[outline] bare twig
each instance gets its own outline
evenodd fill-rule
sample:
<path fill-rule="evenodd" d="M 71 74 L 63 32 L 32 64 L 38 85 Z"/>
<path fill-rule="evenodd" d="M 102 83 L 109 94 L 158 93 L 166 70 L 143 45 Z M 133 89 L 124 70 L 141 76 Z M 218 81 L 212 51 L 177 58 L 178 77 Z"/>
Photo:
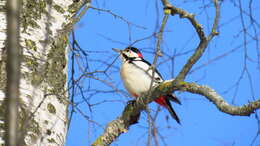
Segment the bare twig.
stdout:
<path fill-rule="evenodd" d="M 97 8 L 91 6 L 90 8 L 94 10 L 101 11 L 99 12 L 104 12 L 109 14 L 116 18 L 120 19 L 121 20 L 129 25 L 132 25 L 138 28 L 142 29 L 146 29 L 146 28 L 137 24 L 135 24 L 129 21 L 123 17 L 118 15 L 118 14 L 115 13 L 110 10 L 103 9 Z"/>
<path fill-rule="evenodd" d="M 149 90 L 153 89 L 152 88 L 152 86 L 154 82 L 153 78 L 154 79 L 156 64 L 158 60 L 158 57 L 161 56 L 162 56 L 161 49 L 161 43 L 164 30 L 166 24 L 169 16 L 168 14 L 165 14 L 163 19 L 162 22 L 159 33 L 158 32 L 158 37 L 156 47 L 156 51 L 152 66 L 150 67 L 153 67 L 149 69 L 152 69 L 152 77 L 151 75 L 152 80 L 150 84 L 150 86 Z"/>
<path fill-rule="evenodd" d="M 214 36 L 218 34 L 216 31 L 216 30 L 218 23 L 219 17 L 219 13 L 218 0 L 214 0 L 215 7 L 216 11 L 216 15 L 214 21 L 214 23 L 212 27 L 212 30 L 208 37 L 206 37 L 202 27 L 196 19 L 194 14 L 191 14 L 185 11 L 170 4 L 168 0 L 162 0 L 162 2 L 164 6 L 164 8 L 170 9 L 172 15 L 178 14 L 181 18 L 185 18 L 189 20 L 192 25 L 195 29 L 200 39 L 200 42 L 196 49 L 196 50 L 184 66 L 181 71 L 176 78 L 178 80 L 184 80 L 186 76 L 189 72 L 193 66 L 200 58 L 203 54 L 209 42 Z"/>

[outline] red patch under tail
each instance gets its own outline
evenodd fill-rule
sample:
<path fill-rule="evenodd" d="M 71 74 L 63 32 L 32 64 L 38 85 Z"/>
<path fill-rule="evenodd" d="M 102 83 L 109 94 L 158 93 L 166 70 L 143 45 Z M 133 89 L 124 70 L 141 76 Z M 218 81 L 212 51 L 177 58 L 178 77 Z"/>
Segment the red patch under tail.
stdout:
<path fill-rule="evenodd" d="M 155 102 L 162 106 L 166 106 L 166 104 L 167 104 L 165 100 L 165 96 L 160 96 L 159 98 L 155 99 Z"/>
<path fill-rule="evenodd" d="M 167 108 L 167 109 L 170 113 L 171 115 L 177 122 L 178 123 L 180 124 L 180 121 L 177 115 L 172 107 L 170 102 L 168 98 L 166 97 L 168 96 L 161 96 L 155 100 L 155 102 L 164 107 Z"/>

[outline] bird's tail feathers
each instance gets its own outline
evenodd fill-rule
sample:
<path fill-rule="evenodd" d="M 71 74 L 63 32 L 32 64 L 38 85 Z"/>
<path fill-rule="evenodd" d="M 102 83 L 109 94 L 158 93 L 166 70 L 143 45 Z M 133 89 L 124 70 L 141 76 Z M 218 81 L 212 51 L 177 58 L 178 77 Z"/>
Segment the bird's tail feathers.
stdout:
<path fill-rule="evenodd" d="M 173 118 L 175 119 L 177 123 L 181 124 L 180 121 L 180 120 L 177 115 L 173 108 L 172 107 L 170 102 L 169 99 L 165 98 L 166 105 L 165 106 Z M 180 104 L 180 102 L 175 102 L 178 103 Z"/>
<path fill-rule="evenodd" d="M 181 105 L 181 102 L 180 101 L 175 94 L 170 94 L 166 96 L 168 97 L 167 98 L 172 101 L 180 105 Z"/>
<path fill-rule="evenodd" d="M 170 113 L 173 118 L 180 124 L 180 121 L 177 115 L 172 107 L 170 101 L 168 100 L 170 100 L 176 103 L 181 104 L 181 103 L 178 99 L 173 93 L 173 95 L 169 94 L 171 95 L 164 96 L 158 97 L 160 98 L 155 99 L 155 102 L 164 107 L 167 108 L 167 109 Z"/>

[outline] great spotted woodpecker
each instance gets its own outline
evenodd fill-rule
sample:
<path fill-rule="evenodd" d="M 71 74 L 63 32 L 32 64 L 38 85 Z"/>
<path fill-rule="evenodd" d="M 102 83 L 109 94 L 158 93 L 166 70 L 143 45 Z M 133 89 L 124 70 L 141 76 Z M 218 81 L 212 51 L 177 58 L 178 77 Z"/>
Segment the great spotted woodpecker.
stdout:
<path fill-rule="evenodd" d="M 123 81 L 125 87 L 129 93 L 133 96 L 137 98 L 138 97 L 143 93 L 148 92 L 152 83 L 152 86 L 154 86 L 164 81 L 161 75 L 158 71 L 159 70 L 155 69 L 154 74 L 154 79 L 153 83 L 152 80 L 152 76 L 153 70 L 151 69 L 151 65 L 148 61 L 144 60 L 143 56 L 139 50 L 137 48 L 133 47 L 127 47 L 127 48 L 123 50 L 118 50 L 120 49 L 113 48 L 113 50 L 119 53 L 122 61 L 121 69 L 120 70 L 120 74 Z M 166 94 L 168 95 L 158 97 L 155 101 L 155 102 L 164 107 L 167 108 L 173 118 L 180 124 L 180 121 L 177 115 L 171 105 L 170 100 L 176 103 L 181 104 L 181 103 L 178 99 L 174 94 Z"/>

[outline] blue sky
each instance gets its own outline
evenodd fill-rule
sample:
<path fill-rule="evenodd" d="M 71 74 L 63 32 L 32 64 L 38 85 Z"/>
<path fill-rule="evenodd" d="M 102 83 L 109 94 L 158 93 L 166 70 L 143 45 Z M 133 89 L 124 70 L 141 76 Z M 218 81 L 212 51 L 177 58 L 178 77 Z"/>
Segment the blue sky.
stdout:
<path fill-rule="evenodd" d="M 254 99 L 252 98 L 260 99 L 260 80 L 257 56 L 256 44 L 249 35 L 246 38 L 249 43 L 245 46 L 243 45 L 244 37 L 242 30 L 241 20 L 237 6 L 230 2 L 226 2 L 221 5 L 221 13 L 219 30 L 220 34 L 210 43 L 204 55 L 193 68 L 193 72 L 187 76 L 186 81 L 210 86 L 220 94 L 228 102 L 235 105 L 243 105 Z M 81 47 L 87 53 L 87 57 L 78 52 L 75 62 L 75 79 L 82 75 L 83 70 L 88 72 L 107 69 L 105 63 L 111 64 L 118 55 L 110 49 L 113 48 L 123 48 L 135 41 L 150 36 L 155 32 L 158 32 L 158 26 L 161 22 L 163 15 L 161 1 L 148 0 L 140 1 L 136 0 L 128 1 L 112 0 L 106 1 L 102 1 L 92 2 L 93 7 L 109 10 L 118 15 L 131 22 L 130 26 L 119 17 L 115 17 L 108 13 L 95 10 L 89 9 L 82 19 L 75 27 L 76 38 Z M 194 146 L 245 146 L 250 145 L 257 132 L 258 125 L 255 116 L 246 117 L 232 116 L 221 112 L 211 103 L 204 97 L 192 94 L 176 92 L 183 105 L 172 104 L 180 118 L 182 125 L 178 125 L 172 118 L 166 119 L 168 112 L 162 108 L 155 123 L 159 132 L 159 145 Z M 82 78 L 75 89 L 75 94 L 74 99 L 77 106 L 91 120 L 87 120 L 79 111 L 74 112 L 68 135 L 67 146 L 81 146 L 90 145 L 102 132 L 107 123 L 111 121 L 120 115 L 130 97 L 126 92 L 122 84 L 118 70 L 121 62 L 118 58 L 115 63 L 106 71 L 107 75 L 99 73 L 95 74 L 95 79 L 86 77 Z M 164 54 L 158 61 L 158 68 L 164 79 L 170 79 L 178 73 L 192 53 L 199 41 L 194 29 L 188 21 L 177 16 L 171 16 L 165 30 L 161 47 Z M 138 124 L 131 126 L 129 130 L 126 134 L 122 134 L 112 145 L 132 145 L 147 145 L 147 130 L 148 125 L 146 112 L 142 112 L 141 118 Z M 203 0 L 194 2 L 174 1 L 173 4 L 190 12 L 196 14 L 196 18 L 203 26 L 207 35 L 209 33 L 214 17 L 214 8 L 212 4 L 209 4 L 206 10 L 202 8 Z M 152 62 L 156 39 L 152 37 L 148 39 L 140 41 L 134 45 L 142 51 L 147 61 Z M 259 11 L 260 4 L 257 4 L 254 0 L 254 15 L 256 20 L 260 20 Z M 246 66 L 249 72 L 249 76 L 252 80 L 252 89 L 250 86 L 250 81 L 246 72 L 243 74 L 245 68 L 245 51 L 250 59 L 246 59 Z M 155 102 L 149 105 L 152 116 L 157 108 Z M 243 10 L 248 12 L 248 6 L 247 2 L 242 0 L 244 5 Z M 250 24 L 248 15 L 244 14 L 246 26 Z M 258 136 L 253 146 L 260 145 L 260 139 Z M 254 34 L 253 27 L 249 27 L 248 34 Z M 215 58 L 227 53 L 226 56 L 212 62 Z M 169 60 L 169 56 L 176 54 L 175 60 Z M 158 14 L 156 11 L 156 4 L 158 7 Z M 204 0 L 206 5 L 209 2 Z M 242 73 L 243 77 L 239 80 Z M 79 86 L 82 90 L 82 95 Z M 113 92 L 116 90 L 120 92 Z"/>

